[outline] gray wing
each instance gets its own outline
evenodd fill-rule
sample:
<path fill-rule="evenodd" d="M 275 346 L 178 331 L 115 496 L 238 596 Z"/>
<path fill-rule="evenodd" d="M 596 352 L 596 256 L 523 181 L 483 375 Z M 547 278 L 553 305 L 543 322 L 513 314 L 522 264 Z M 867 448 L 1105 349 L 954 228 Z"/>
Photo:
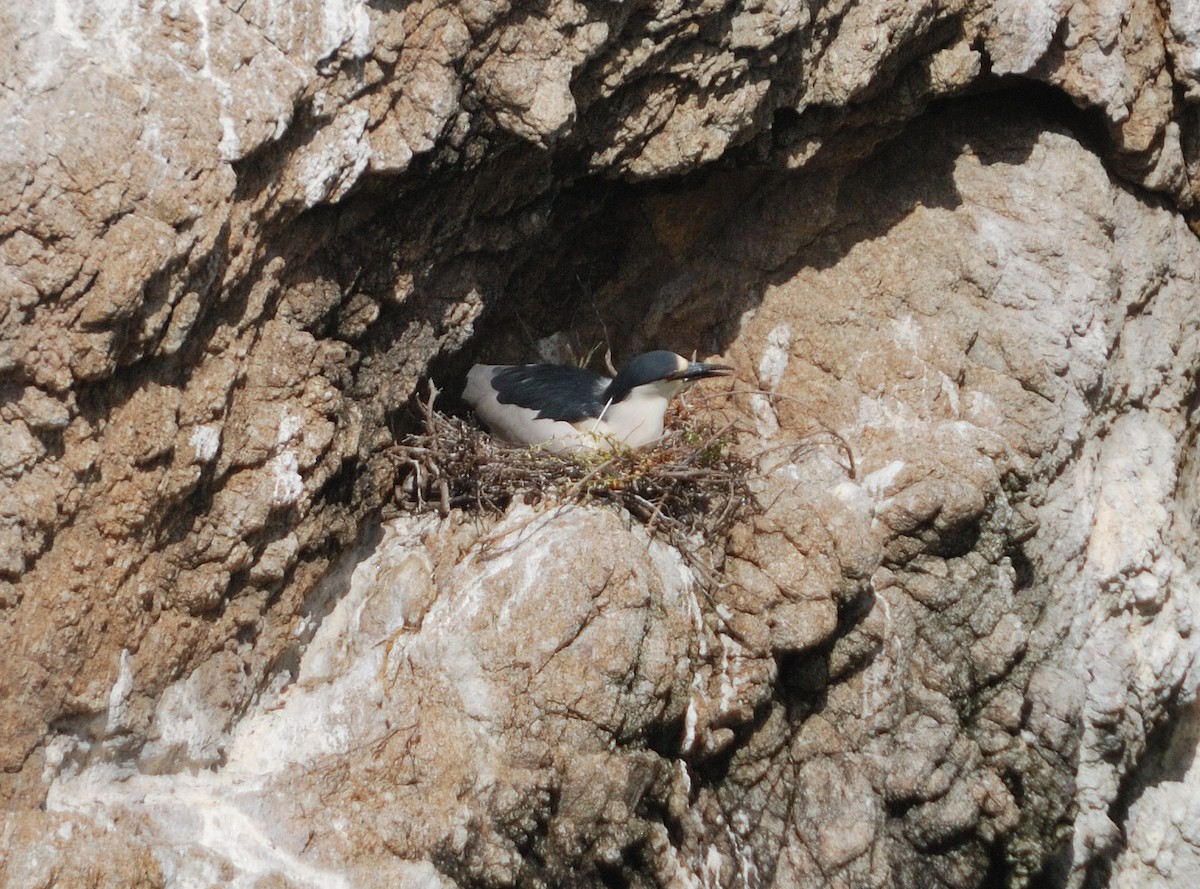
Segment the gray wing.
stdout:
<path fill-rule="evenodd" d="M 610 380 L 598 374 L 573 366 L 544 364 L 540 365 L 519 365 L 498 368 L 491 378 L 498 402 L 538 411 L 537 418 L 557 420 L 572 423 L 586 419 L 599 417 L 605 406 L 605 396 Z"/>

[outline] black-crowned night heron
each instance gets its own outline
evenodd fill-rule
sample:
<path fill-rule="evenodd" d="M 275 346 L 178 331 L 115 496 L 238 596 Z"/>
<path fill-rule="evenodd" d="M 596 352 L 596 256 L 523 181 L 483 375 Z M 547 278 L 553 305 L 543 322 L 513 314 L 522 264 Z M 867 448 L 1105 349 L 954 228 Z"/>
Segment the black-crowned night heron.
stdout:
<path fill-rule="evenodd" d="M 529 445 L 539 444 L 558 452 L 584 449 L 608 450 L 619 444 L 637 448 L 660 440 L 664 430 L 664 415 L 670 399 L 699 379 L 730 374 L 732 369 L 722 365 L 691 362 L 672 352 L 660 350 L 642 354 L 629 361 L 613 379 L 573 366 L 548 364 L 513 365 L 476 365 L 469 371 L 463 397 L 495 436 L 511 443 Z"/>

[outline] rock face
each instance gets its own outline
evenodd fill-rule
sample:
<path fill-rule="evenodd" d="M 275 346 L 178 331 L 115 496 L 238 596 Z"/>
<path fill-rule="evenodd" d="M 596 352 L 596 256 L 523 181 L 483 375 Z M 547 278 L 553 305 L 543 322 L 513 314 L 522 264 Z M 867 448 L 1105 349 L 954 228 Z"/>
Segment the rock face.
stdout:
<path fill-rule="evenodd" d="M 967 2 L 608 4 L 325 2 L 114 6 L 67 2 L 1 11 L 0 104 L 0 391 L 0 884 L 7 886 L 796 886 L 1195 885 L 1200 879 L 1196 808 L 1197 402 L 1200 252 L 1196 239 L 1200 18 L 1187 4 Z M 722 354 L 739 372 L 732 389 L 703 406 L 741 425 L 740 451 L 757 466 L 756 506 L 731 537 L 720 590 L 705 590 L 677 552 L 610 511 L 516 507 L 499 522 L 460 514 L 378 522 L 395 477 L 384 455 L 419 381 L 430 375 L 452 391 L 470 361 L 586 353 L 609 338 L 618 360 L 649 346 Z"/>

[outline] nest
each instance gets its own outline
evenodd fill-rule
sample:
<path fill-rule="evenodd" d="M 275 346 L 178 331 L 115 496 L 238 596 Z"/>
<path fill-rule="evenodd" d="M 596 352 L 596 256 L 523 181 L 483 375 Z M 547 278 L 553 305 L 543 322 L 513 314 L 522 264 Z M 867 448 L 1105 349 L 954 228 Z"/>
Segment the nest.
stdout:
<path fill-rule="evenodd" d="M 402 511 L 450 513 L 453 508 L 476 514 L 500 514 L 515 501 L 533 505 L 604 504 L 624 511 L 678 548 L 691 565 L 712 581 L 715 561 L 721 561 L 729 531 L 753 499 L 748 484 L 752 466 L 733 454 L 734 426 L 718 428 L 679 409 L 670 419 L 670 430 L 655 447 L 644 449 L 619 448 L 610 452 L 582 451 L 561 455 L 543 449 L 505 445 L 466 421 L 434 410 L 435 389 L 426 402 L 419 403 L 422 428 L 393 446 L 387 454 L 399 470 L 395 506 Z M 709 558 L 701 558 L 699 550 L 709 550 Z"/>

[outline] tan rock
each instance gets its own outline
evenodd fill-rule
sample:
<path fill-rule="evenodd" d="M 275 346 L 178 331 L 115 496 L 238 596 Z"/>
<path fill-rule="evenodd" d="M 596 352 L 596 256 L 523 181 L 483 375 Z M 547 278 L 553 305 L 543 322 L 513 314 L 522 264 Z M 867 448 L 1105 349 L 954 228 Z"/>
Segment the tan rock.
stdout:
<path fill-rule="evenodd" d="M 1195 694 L 1197 251 L 1184 217 L 1196 207 L 1199 19 L 1190 6 L 1137 0 L 952 2 L 583 4 L 278 2 L 105 8 L 71 1 L 1 10 L 0 277 L 0 759 L 5 885 L 555 885 L 890 886 L 1034 879 L 1197 882 L 1189 724 Z M 396 476 L 382 452 L 407 421 L 404 406 L 430 370 L 448 392 L 472 359 L 529 360 L 539 341 L 582 356 L 607 343 L 618 359 L 652 345 L 722 354 L 739 369 L 735 393 L 695 393 L 693 407 L 739 423 L 756 499 L 723 551 L 724 587 L 703 587 L 678 555 L 611 513 L 582 510 L 374 526 Z"/>

